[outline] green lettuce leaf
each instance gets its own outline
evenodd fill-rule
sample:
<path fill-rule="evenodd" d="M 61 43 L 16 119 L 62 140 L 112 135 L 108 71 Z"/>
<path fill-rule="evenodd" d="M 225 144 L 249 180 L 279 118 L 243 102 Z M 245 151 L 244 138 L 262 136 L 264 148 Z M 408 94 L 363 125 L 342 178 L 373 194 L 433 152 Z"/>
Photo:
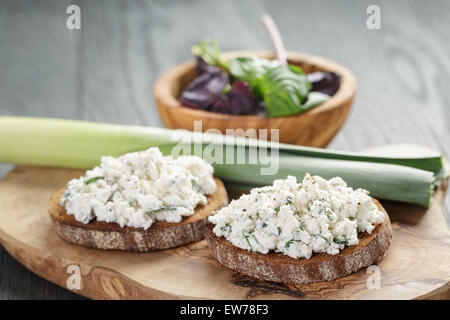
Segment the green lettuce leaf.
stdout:
<path fill-rule="evenodd" d="M 262 78 L 267 71 L 280 65 L 276 60 L 270 60 L 262 58 L 256 57 L 239 57 L 234 59 L 230 63 L 230 72 L 235 78 L 240 80 L 245 81 L 251 86 L 254 92 L 259 93 L 259 83 Z"/>
<path fill-rule="evenodd" d="M 293 66 L 286 65 L 284 66 L 279 66 L 271 69 L 266 72 L 260 82 L 260 88 L 266 108 L 266 116 L 285 116 L 299 113 L 308 110 L 303 104 L 307 99 L 308 94 L 312 87 L 306 76 L 300 68 Z"/>

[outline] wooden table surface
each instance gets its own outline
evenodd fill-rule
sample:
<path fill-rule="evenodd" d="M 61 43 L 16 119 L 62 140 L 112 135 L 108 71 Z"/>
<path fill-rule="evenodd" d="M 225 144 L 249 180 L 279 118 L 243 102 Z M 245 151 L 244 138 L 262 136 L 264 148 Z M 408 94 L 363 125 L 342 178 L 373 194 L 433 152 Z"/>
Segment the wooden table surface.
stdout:
<path fill-rule="evenodd" d="M 158 75 L 174 65 L 191 58 L 189 47 L 207 37 L 217 38 L 223 51 L 242 49 L 270 49 L 270 44 L 259 22 L 259 16 L 264 12 L 271 14 L 279 26 L 287 49 L 321 55 L 337 61 L 351 69 L 357 77 L 359 86 L 353 109 L 345 125 L 330 146 L 336 149 L 355 151 L 389 143 L 415 143 L 437 149 L 450 157 L 450 86 L 450 1 L 441 0 L 435 1 L 285 1 L 256 0 L 238 1 L 183 0 L 175 1 L 32 1 L 2 0 L 0 6 L 0 115 L 54 117 L 129 124 L 162 126 L 152 98 L 152 87 Z M 77 299 L 81 297 L 37 277 L 19 264 L 0 247 L 0 299 Z M 81 30 L 67 30 L 66 25 L 66 7 L 72 3 L 81 6 Z M 366 27 L 367 7 L 376 2 L 381 10 L 381 30 L 370 30 Z M 13 166 L 0 163 L 0 176 L 6 174 Z M 446 218 L 450 222 L 450 201 L 447 195 Z"/>

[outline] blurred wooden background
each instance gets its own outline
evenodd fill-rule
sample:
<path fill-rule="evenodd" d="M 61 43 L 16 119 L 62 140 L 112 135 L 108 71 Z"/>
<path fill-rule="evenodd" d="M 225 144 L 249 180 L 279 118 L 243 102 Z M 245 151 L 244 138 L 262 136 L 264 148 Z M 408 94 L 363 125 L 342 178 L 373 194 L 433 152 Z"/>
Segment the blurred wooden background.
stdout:
<path fill-rule="evenodd" d="M 392 143 L 415 143 L 437 149 L 450 157 L 450 58 L 450 2 L 445 0 L 425 1 L 368 1 L 364 0 L 294 1 L 246 0 L 222 1 L 218 0 L 138 1 L 33 1 L 0 0 L 0 115 L 55 117 L 117 123 L 161 126 L 152 95 L 152 88 L 157 76 L 176 64 L 191 58 L 189 47 L 208 37 L 217 38 L 223 51 L 242 49 L 270 49 L 270 44 L 259 22 L 259 16 L 265 12 L 271 14 L 278 25 L 288 49 L 316 54 L 335 60 L 351 69 L 358 79 L 359 88 L 352 112 L 347 122 L 330 146 L 337 149 L 356 151 L 374 146 Z M 0 299 L 76 299 L 81 297 L 37 277 L 19 264 L 0 247 Z M 71 3 L 81 6 L 81 30 L 67 30 L 66 25 L 66 9 Z M 367 6 L 377 4 L 381 9 L 381 30 L 368 30 L 366 26 Z M 0 164 L 0 177 L 13 167 Z M 450 222 L 449 198 L 447 196 L 446 217 Z"/>

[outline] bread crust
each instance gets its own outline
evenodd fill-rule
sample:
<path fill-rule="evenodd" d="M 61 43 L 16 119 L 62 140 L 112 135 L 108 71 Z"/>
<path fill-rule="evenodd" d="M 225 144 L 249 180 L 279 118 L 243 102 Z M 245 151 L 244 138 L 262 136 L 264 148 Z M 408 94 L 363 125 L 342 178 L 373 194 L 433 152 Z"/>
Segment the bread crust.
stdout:
<path fill-rule="evenodd" d="M 67 214 L 65 207 L 61 206 L 60 202 L 64 189 L 59 190 L 51 196 L 49 203 L 49 213 L 55 230 L 61 238 L 70 243 L 79 245 L 90 248 L 109 250 L 118 250 L 142 252 L 171 248 L 197 241 L 203 240 L 208 216 L 213 212 L 223 206 L 228 204 L 228 198 L 226 190 L 221 180 L 215 178 L 217 187 L 215 192 L 211 195 L 207 196 L 209 204 L 197 206 L 193 215 L 186 217 L 179 223 L 171 223 L 163 221 L 158 221 L 146 230 L 142 228 L 125 227 L 121 228 L 119 224 L 100 221 L 93 221 L 87 224 L 75 220 L 74 216 Z"/>
<path fill-rule="evenodd" d="M 359 235 L 360 244 L 347 247 L 338 254 L 334 255 L 323 253 L 315 254 L 309 259 L 295 259 L 280 253 L 272 253 L 266 254 L 254 253 L 237 247 L 222 237 L 218 238 L 212 231 L 214 225 L 208 224 L 205 234 L 214 258 L 225 267 L 260 280 L 278 282 L 289 284 L 304 284 L 334 280 L 348 275 L 377 262 L 384 256 L 391 242 L 392 236 L 392 230 L 389 217 L 383 207 L 377 200 L 373 200 L 383 213 L 385 218 L 383 222 L 377 225 L 371 234 L 363 233 Z"/>

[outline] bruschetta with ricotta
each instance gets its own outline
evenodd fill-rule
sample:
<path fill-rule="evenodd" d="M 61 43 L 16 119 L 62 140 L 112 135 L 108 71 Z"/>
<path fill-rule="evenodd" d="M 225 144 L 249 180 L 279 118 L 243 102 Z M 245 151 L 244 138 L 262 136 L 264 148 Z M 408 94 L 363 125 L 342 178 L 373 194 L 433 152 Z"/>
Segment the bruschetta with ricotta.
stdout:
<path fill-rule="evenodd" d="M 206 237 L 214 257 L 218 262 L 230 269 L 261 280 L 295 284 L 330 281 L 350 274 L 379 261 L 385 254 L 391 242 L 392 232 L 389 217 L 379 202 L 369 196 L 367 191 L 362 189 L 352 189 L 339 177 L 328 180 L 307 174 L 301 183 L 297 183 L 296 178 L 291 176 L 286 179 L 275 180 L 272 186 L 257 188 L 235 200 L 209 217 L 209 225 L 206 232 Z"/>
<path fill-rule="evenodd" d="M 54 228 L 60 237 L 71 243 L 91 248 L 102 249 L 111 249 L 142 252 L 176 247 L 203 239 L 208 216 L 212 213 L 228 203 L 227 193 L 222 182 L 213 176 L 213 167 L 197 156 L 182 156 L 175 158 L 162 155 L 158 148 L 151 148 L 145 151 L 131 153 L 115 158 L 110 156 L 102 158 L 99 166 L 87 171 L 83 177 L 69 181 L 65 188 L 58 191 L 50 198 L 49 212 Z"/>

